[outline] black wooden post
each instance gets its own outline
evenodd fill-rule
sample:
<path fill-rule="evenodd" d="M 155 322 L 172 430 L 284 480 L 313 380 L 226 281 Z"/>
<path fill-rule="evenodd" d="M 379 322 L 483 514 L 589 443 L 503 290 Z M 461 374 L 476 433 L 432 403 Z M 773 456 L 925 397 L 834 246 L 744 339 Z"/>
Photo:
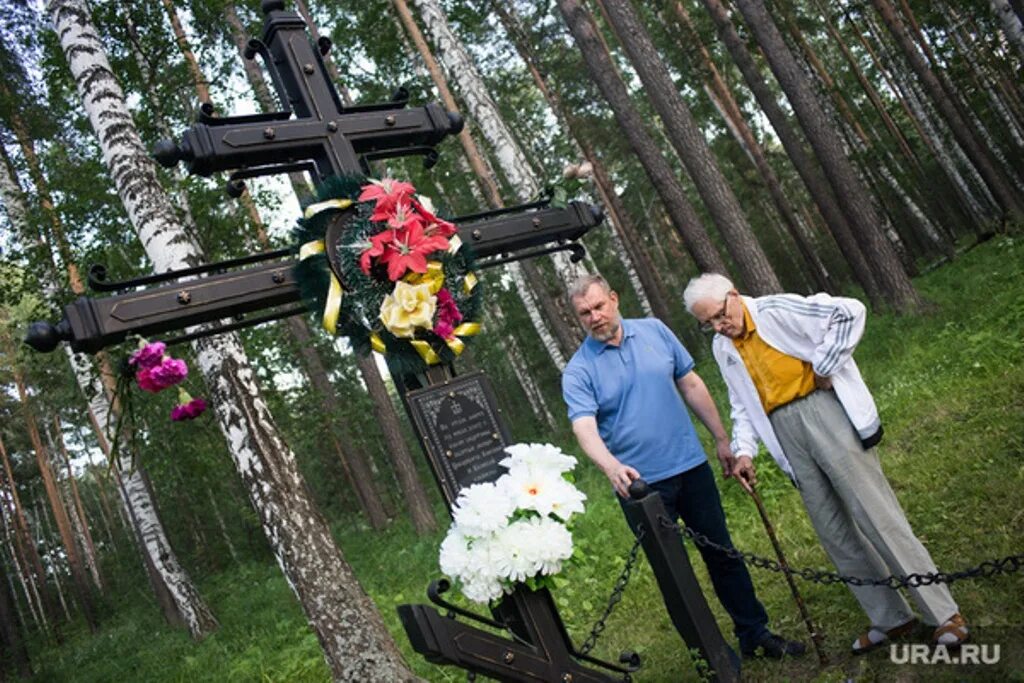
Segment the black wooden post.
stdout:
<path fill-rule="evenodd" d="M 629 488 L 632 498 L 623 505 L 630 527 L 643 533 L 642 545 L 660 589 L 671 620 L 689 649 L 698 651 L 715 680 L 725 683 L 740 680 L 740 661 L 734 650 L 726 643 L 702 592 L 676 528 L 662 523 L 669 520 L 667 511 L 659 495 L 644 484 L 635 483 Z"/>

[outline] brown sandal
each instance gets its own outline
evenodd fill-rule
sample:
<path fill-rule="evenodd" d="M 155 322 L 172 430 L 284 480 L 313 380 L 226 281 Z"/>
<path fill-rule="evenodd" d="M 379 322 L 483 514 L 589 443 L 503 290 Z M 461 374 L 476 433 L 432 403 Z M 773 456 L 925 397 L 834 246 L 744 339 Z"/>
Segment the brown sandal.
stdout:
<path fill-rule="evenodd" d="M 870 628 L 859 636 L 852 646 L 852 650 L 854 654 L 863 654 L 879 647 L 887 642 L 891 639 L 903 637 L 911 633 L 918 626 L 918 621 L 915 617 L 905 623 L 884 631 L 875 627 Z M 876 641 L 871 638 L 872 631 L 882 638 Z"/>
<path fill-rule="evenodd" d="M 958 612 L 936 629 L 933 636 L 933 643 L 937 645 L 943 645 L 947 647 L 958 647 L 968 640 L 969 633 L 965 619 Z M 952 639 L 942 640 L 945 635 L 952 636 Z"/>

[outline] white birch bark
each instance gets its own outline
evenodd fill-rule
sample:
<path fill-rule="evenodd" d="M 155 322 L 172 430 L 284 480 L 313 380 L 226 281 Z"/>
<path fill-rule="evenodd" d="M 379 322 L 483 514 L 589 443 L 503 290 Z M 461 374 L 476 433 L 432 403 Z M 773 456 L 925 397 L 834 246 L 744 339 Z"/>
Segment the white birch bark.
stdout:
<path fill-rule="evenodd" d="M 557 424 L 540 388 L 534 379 L 526 363 L 524 356 L 514 335 L 511 331 L 506 330 L 502 340 L 502 345 L 514 374 L 529 402 L 534 415 L 553 431 L 557 429 Z M 500 308 L 495 306 L 488 313 L 494 322 L 496 329 L 504 329 L 505 325 L 504 315 Z"/>
<path fill-rule="evenodd" d="M 156 505 L 140 471 L 133 466 L 130 457 L 120 456 L 115 464 L 121 475 L 124 487 L 118 487 L 119 498 L 133 529 L 140 551 L 148 557 L 147 565 L 155 570 L 155 577 L 163 584 L 162 588 L 171 599 L 175 610 L 194 639 L 203 638 L 218 627 L 217 621 L 186 570 L 179 561 L 158 515 Z M 113 440 L 110 406 L 102 382 L 88 358 L 81 354 L 74 354 L 66 344 L 65 349 L 79 385 L 86 398 L 95 425 L 104 430 L 96 434 L 105 457 L 110 458 L 109 445 Z"/>
<path fill-rule="evenodd" d="M 283 573 L 297 596 L 322 647 L 335 680 L 408 680 L 413 678 L 378 613 L 334 543 L 328 525 L 314 505 L 290 448 L 285 444 L 264 401 L 237 334 L 226 334 L 196 341 L 194 347 L 220 427 L 228 443 L 229 450 Z M 52 0 L 46 5 L 112 178 L 134 228 L 157 272 L 165 272 L 202 262 L 199 246 L 191 241 L 176 218 L 133 125 L 124 98 L 82 0 Z"/>
<path fill-rule="evenodd" d="M 1010 4 L 1008 0 L 988 0 L 993 11 L 999 19 L 1004 34 L 1008 42 L 1012 44 L 1019 53 L 1021 58 L 1024 59 L 1024 26 Z"/>
<path fill-rule="evenodd" d="M 8 513 L 13 517 L 14 513 L 13 509 L 8 510 L 6 496 L 0 504 L 0 516 L 2 520 L 4 531 L 4 538 L 24 595 L 32 617 L 37 627 L 44 628 L 48 626 L 40 598 L 33 582 L 27 580 L 26 568 L 20 555 L 15 546 L 13 524 L 8 522 Z"/>
<path fill-rule="evenodd" d="M 505 123 L 472 59 L 450 28 L 442 8 L 436 0 L 412 0 L 415 5 L 434 44 L 437 55 L 449 79 L 457 83 L 461 95 L 480 130 L 490 145 L 502 171 L 516 192 L 519 201 L 525 202 L 536 198 L 542 189 L 524 153 Z M 557 252 L 551 255 L 559 278 L 567 287 L 586 270 L 579 264 L 573 264 L 564 252 Z"/>
<path fill-rule="evenodd" d="M 70 494 L 70 482 L 65 486 L 61 485 L 61 468 L 57 459 L 57 447 L 51 431 L 48 427 L 42 430 L 46 436 L 50 459 L 50 466 L 53 471 L 57 492 L 71 522 L 73 538 L 79 551 L 82 555 L 93 582 L 97 589 L 102 592 L 104 588 L 95 557 L 90 546 L 85 539 L 84 522 L 79 515 Z"/>

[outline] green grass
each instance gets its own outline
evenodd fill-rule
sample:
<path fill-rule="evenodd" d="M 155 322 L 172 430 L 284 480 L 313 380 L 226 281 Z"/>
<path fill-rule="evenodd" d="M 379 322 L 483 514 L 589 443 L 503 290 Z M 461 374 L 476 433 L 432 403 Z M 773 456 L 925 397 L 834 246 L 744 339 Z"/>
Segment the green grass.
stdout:
<path fill-rule="evenodd" d="M 1024 471 L 1024 239 L 999 238 L 967 253 L 955 262 L 915 282 L 933 306 L 928 314 L 912 317 L 873 315 L 856 357 L 878 402 L 888 433 L 880 449 L 883 466 L 911 522 L 942 570 L 953 570 L 1024 551 L 1024 511 L 1021 493 Z M 143 582 L 114 602 L 98 636 L 70 630 L 62 647 L 36 645 L 31 653 L 41 680 L 124 681 L 323 681 L 328 675 L 316 641 L 276 566 L 246 565 L 204 580 L 200 587 L 221 622 L 221 629 L 199 644 L 164 625 Z M 755 662 L 744 665 L 745 678 L 753 681 L 1023 680 L 1024 574 L 956 583 L 952 591 L 973 628 L 975 643 L 1001 644 L 1001 664 L 972 671 L 955 666 L 890 664 L 887 649 L 855 659 L 848 654 L 850 643 L 867 623 L 847 589 L 797 581 L 812 617 L 824 634 L 831 665 L 820 670 L 813 655 L 790 662 Z M 395 614 L 396 604 L 425 601 L 425 586 L 437 576 L 436 553 L 443 532 L 421 539 L 402 521 L 377 534 L 340 520 L 334 528 L 341 547 L 416 672 L 431 681 L 465 681 L 464 671 L 428 664 L 411 650 Z M 578 481 L 591 500 L 575 535 L 587 561 L 565 571 L 566 584 L 554 595 L 575 643 L 581 643 L 603 608 L 631 544 L 630 535 L 602 476 L 584 463 Z M 648 565 L 643 559 L 593 654 L 614 661 L 622 649 L 636 649 L 645 661 L 636 681 L 697 680 L 684 645 L 669 621 Z M 815 537 L 796 492 L 766 456 L 759 460 L 760 490 L 792 566 L 831 568 Z M 736 546 L 770 558 L 772 550 L 753 504 L 731 482 L 720 487 Z M 782 577 L 752 568 L 754 581 L 776 629 L 791 637 L 806 638 L 803 624 Z M 722 406 L 724 392 L 716 369 L 707 360 L 698 368 Z M 691 547 L 691 558 L 707 594 L 711 596 L 702 564 Z M 730 642 L 732 632 L 716 599 L 710 602 Z M 577 451 L 561 434 L 563 448 Z"/>

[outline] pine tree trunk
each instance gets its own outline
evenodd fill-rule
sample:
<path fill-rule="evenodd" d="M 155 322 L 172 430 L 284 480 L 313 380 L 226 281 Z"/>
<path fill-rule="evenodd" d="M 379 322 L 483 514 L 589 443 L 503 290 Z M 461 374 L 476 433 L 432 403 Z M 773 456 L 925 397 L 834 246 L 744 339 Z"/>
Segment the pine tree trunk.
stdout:
<path fill-rule="evenodd" d="M 80 534 L 83 544 L 85 558 L 97 589 L 102 593 L 105 589 L 104 583 L 99 566 L 98 557 L 86 514 L 78 489 L 77 484 L 63 437 L 59 416 L 53 414 L 55 440 L 61 456 L 61 460 L 65 465 L 71 501 L 69 507 L 73 511 L 72 520 Z M 52 445 L 50 450 L 54 450 Z"/>
<path fill-rule="evenodd" d="M 780 181 L 767 159 L 761 144 L 757 141 L 736 100 L 717 68 L 694 25 L 689 14 L 679 0 L 673 0 L 671 6 L 687 40 L 691 43 L 691 50 L 696 52 L 700 61 L 695 65 L 704 76 L 709 96 L 724 118 L 729 129 L 751 160 L 765 184 L 774 205 L 780 216 L 788 234 L 795 244 L 819 291 L 836 292 L 836 287 L 832 282 L 830 276 L 801 227 L 795 211 L 785 194 Z"/>
<path fill-rule="evenodd" d="M 277 559 L 319 639 L 335 680 L 369 679 L 407 680 L 413 678 L 382 620 L 334 542 L 325 519 L 315 507 L 290 448 L 285 444 L 265 403 L 237 335 L 231 334 L 198 340 L 194 346 L 218 421 L 236 466 Z M 190 241 L 175 220 L 167 198 L 160 189 L 153 166 L 146 155 L 82 0 L 52 0 L 47 7 L 114 182 L 136 231 L 158 273 L 194 265 L 203 259 L 196 244 Z"/>
<path fill-rule="evenodd" d="M 16 543 L 21 556 L 25 561 L 25 569 L 31 581 L 44 620 L 56 624 L 58 615 L 57 606 L 46 584 L 46 575 L 39 552 L 28 523 L 15 482 L 10 462 L 2 439 L 0 439 L 0 457 L 2 457 L 5 477 L 13 505 L 13 523 Z"/>
<path fill-rule="evenodd" d="M 764 51 L 766 58 L 788 99 L 821 164 L 839 203 L 855 228 L 854 234 L 865 255 L 871 258 L 877 280 L 887 304 L 897 311 L 906 313 L 919 309 L 923 303 L 903 269 L 893 249 L 879 229 L 882 223 L 874 203 L 836 139 L 830 120 L 793 55 L 790 51 L 761 0 L 736 0 L 736 6 L 743 15 L 754 38 Z"/>
<path fill-rule="evenodd" d="M 935 74 L 929 66 L 908 31 L 907 27 L 888 0 L 871 0 L 874 6 L 895 39 L 905 57 L 935 106 L 946 121 L 955 138 L 983 179 L 989 190 L 999 203 L 1007 217 L 1012 219 L 1024 217 L 1024 199 L 1009 183 L 990 153 L 975 136 L 974 126 L 962 116 Z"/>
<path fill-rule="evenodd" d="M 816 163 L 805 151 L 803 142 L 776 100 L 773 92 L 762 76 L 745 43 L 737 33 L 728 13 L 720 0 L 702 0 L 715 25 L 720 38 L 743 75 L 744 79 L 769 121 L 822 216 L 854 276 L 873 305 L 881 305 L 885 299 L 874 272 L 854 234 L 853 228 Z"/>
<path fill-rule="evenodd" d="M 27 651 L 17 619 L 15 596 L 10 589 L 7 581 L 0 580 L 0 640 L 6 655 L 14 660 L 15 666 L 21 679 L 31 677 L 32 672 Z M 0 668 L 0 678 L 4 671 Z"/>
<path fill-rule="evenodd" d="M 673 223 L 700 271 L 726 273 L 725 264 L 685 194 L 671 167 L 661 153 L 631 101 L 625 86 L 618 76 L 607 52 L 601 44 L 593 19 L 577 0 L 560 0 L 559 8 L 587 65 L 590 75 L 610 105 L 623 134 L 638 157 L 648 176 L 668 210 Z"/>
<path fill-rule="evenodd" d="M 77 600 L 91 632 L 96 633 L 98 628 L 88 577 L 72 531 L 69 517 L 61 499 L 47 453 L 44 448 L 36 420 L 31 408 L 25 382 L 20 370 L 16 366 L 11 369 L 23 412 L 23 418 L 36 458 L 40 474 L 66 556 L 71 574 Z"/>
<path fill-rule="evenodd" d="M 578 122 L 566 108 L 559 95 L 548 85 L 547 80 L 541 72 L 541 66 L 531 46 L 527 31 L 512 5 L 507 7 L 500 3 L 493 3 L 492 8 L 498 15 L 520 56 L 526 65 L 536 85 L 545 98 L 556 117 L 569 134 L 580 155 L 591 165 L 595 188 L 614 228 L 613 241 L 628 278 L 646 315 L 652 315 L 665 321 L 669 320 L 670 314 L 666 296 L 650 267 L 650 259 L 636 236 L 636 228 L 615 191 L 603 163 L 590 144 L 578 131 Z"/>
<path fill-rule="evenodd" d="M 4 480 L 5 495 L 4 501 L 0 503 L 0 519 L 2 523 L 4 535 L 4 542 L 7 547 L 18 575 L 19 582 L 31 615 L 37 629 L 46 633 L 50 630 L 46 611 L 36 586 L 35 580 L 22 548 L 22 543 L 17 534 L 16 509 L 9 509 L 6 501 L 12 499 L 16 494 L 13 481 L 7 480 L 5 475 Z M 0 440 L 0 451 L 3 447 L 2 438 Z"/>
<path fill-rule="evenodd" d="M 630 0 L 602 2 L 615 33 L 645 87 L 645 92 L 660 117 L 669 140 L 681 160 L 728 248 L 744 288 L 754 294 L 759 295 L 781 291 L 781 285 L 716 161 L 712 155 L 703 134 L 679 92 Z"/>

